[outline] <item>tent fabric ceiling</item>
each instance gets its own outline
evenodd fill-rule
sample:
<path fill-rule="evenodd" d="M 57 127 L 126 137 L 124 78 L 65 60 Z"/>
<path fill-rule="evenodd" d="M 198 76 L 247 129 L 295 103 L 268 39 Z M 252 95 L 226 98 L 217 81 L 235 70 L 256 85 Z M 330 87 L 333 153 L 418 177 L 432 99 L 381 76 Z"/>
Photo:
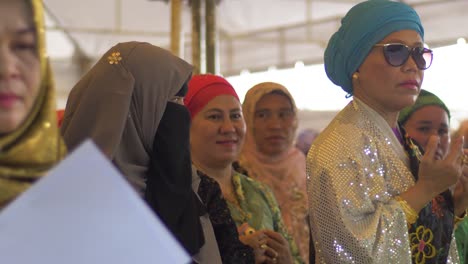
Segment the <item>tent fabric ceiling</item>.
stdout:
<path fill-rule="evenodd" d="M 271 66 L 281 68 L 294 66 L 296 61 L 302 61 L 307 64 L 321 63 L 325 46 L 332 33 L 339 27 L 341 17 L 359 0 L 222 0 L 217 8 L 219 71 L 225 75 L 234 75 L 245 69 L 252 71 L 265 70 Z M 48 15 L 47 23 L 49 54 L 52 60 L 68 59 L 74 56 L 84 55 L 92 60 L 99 58 L 105 51 L 118 42 L 134 40 L 145 41 L 168 49 L 170 41 L 170 4 L 165 1 L 131 0 L 84 0 L 78 1 L 44 0 Z M 426 42 L 431 47 L 453 44 L 461 37 L 468 39 L 468 0 L 406 0 L 405 2 L 413 6 L 420 15 L 426 30 Z M 190 62 L 191 15 L 188 1 L 183 1 L 182 18 L 184 46 L 183 58 Z"/>

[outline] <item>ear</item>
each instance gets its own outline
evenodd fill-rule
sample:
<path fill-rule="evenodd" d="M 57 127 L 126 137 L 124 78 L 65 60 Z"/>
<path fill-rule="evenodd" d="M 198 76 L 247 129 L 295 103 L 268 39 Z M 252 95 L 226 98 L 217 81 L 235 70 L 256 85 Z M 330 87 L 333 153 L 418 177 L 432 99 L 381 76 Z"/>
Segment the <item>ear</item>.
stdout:
<path fill-rule="evenodd" d="M 359 79 L 359 72 L 358 71 L 354 73 L 353 72 L 352 79 L 356 79 L 355 80 Z"/>

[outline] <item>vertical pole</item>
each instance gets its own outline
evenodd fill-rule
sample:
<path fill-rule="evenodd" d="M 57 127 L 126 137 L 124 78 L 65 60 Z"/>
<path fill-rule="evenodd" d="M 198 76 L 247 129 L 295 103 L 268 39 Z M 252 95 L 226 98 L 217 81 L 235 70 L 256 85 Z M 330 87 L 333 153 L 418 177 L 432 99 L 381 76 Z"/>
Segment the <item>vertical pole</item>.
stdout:
<path fill-rule="evenodd" d="M 206 10 L 205 15 L 206 23 L 206 66 L 206 72 L 215 74 L 217 72 L 216 67 L 216 9 L 216 5 L 215 0 L 206 0 L 205 5 Z"/>
<path fill-rule="evenodd" d="M 194 67 L 193 74 L 199 74 L 201 70 L 201 45 L 202 41 L 201 34 L 201 0 L 191 0 L 192 22 L 192 39 L 191 43 L 192 57 L 192 63 Z"/>
<path fill-rule="evenodd" d="M 170 49 L 173 54 L 177 56 L 181 56 L 181 4 L 181 0 L 171 0 L 171 36 Z"/>

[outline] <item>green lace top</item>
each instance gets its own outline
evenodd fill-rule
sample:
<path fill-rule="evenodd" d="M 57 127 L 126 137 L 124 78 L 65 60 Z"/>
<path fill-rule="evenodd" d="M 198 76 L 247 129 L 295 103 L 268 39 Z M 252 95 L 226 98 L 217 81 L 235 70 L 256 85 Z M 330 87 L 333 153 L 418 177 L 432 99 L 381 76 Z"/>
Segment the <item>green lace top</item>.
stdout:
<path fill-rule="evenodd" d="M 295 263 L 305 263 L 301 258 L 297 247 L 291 236 L 287 232 L 282 219 L 280 210 L 276 200 L 271 190 L 264 184 L 237 172 L 233 176 L 233 185 L 235 189 L 236 196 L 240 206 L 238 206 L 234 203 L 227 201 L 230 212 L 233 219 L 238 227 L 247 222 L 250 226 L 256 230 L 269 229 L 281 234 L 289 243 L 291 253 Z"/>
<path fill-rule="evenodd" d="M 455 233 L 456 241 L 460 259 L 460 263 L 467 263 L 468 259 L 468 218 L 465 217 L 465 219 L 459 223 L 456 229 L 455 228 Z"/>

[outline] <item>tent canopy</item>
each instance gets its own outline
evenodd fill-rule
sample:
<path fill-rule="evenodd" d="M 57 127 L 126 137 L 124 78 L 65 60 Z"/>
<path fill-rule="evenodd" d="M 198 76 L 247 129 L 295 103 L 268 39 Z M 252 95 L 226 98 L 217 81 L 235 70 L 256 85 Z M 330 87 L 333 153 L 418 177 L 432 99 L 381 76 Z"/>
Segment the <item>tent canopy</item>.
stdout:
<path fill-rule="evenodd" d="M 324 49 L 330 36 L 339 27 L 341 17 L 360 0 L 220 0 L 217 9 L 218 44 L 219 70 L 222 75 L 237 75 L 243 70 L 256 71 L 265 70 L 270 67 L 283 68 L 293 67 L 298 60 L 308 64 L 322 63 Z M 52 60 L 68 60 L 72 58 L 81 57 L 93 61 L 100 57 L 105 51 L 118 42 L 133 40 L 146 41 L 162 47 L 169 48 L 170 40 L 170 3 L 166 1 L 132 0 L 84 0 L 78 1 L 44 0 L 47 10 L 47 21 L 49 53 Z M 426 30 L 426 42 L 431 47 L 435 47 L 453 44 L 460 38 L 468 39 L 468 0 L 406 0 L 405 2 L 414 7 L 420 15 Z M 183 1 L 182 20 L 184 48 L 182 58 L 191 62 L 191 13 L 189 1 Z"/>

